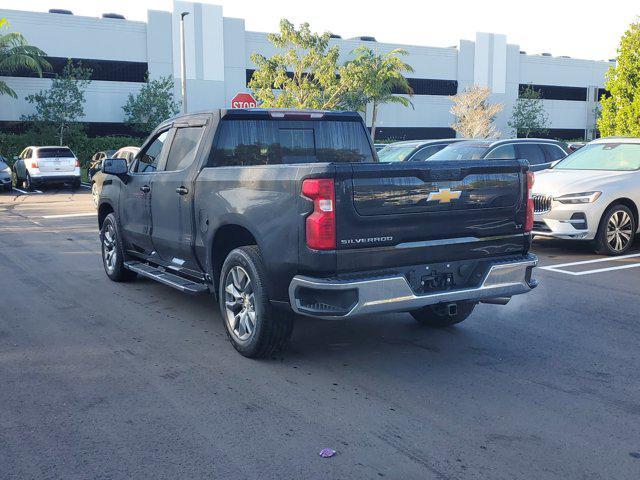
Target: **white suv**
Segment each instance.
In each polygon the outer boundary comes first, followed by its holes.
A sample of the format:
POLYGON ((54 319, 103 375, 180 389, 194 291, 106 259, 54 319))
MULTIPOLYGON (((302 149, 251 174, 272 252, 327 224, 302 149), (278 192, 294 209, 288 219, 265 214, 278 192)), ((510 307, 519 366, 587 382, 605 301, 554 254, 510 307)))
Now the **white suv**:
POLYGON ((23 185, 27 190, 31 190, 42 184, 63 183, 70 183, 75 188, 80 188, 81 182, 81 173, 80 164, 76 156, 68 147, 60 146, 32 146, 24 149, 19 157, 15 157, 14 170, 17 186, 23 185))

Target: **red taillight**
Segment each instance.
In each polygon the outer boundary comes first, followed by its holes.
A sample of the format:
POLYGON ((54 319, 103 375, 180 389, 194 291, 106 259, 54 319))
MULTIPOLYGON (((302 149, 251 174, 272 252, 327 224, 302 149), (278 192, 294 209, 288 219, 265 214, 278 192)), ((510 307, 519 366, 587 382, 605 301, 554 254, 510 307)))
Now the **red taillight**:
POLYGON ((527 172, 527 204, 525 224, 524 229, 525 233, 533 231, 534 215, 534 204, 532 194, 532 190, 534 183, 534 172, 527 172))
POLYGON ((336 248, 335 210, 334 209, 335 200, 333 179, 305 179, 302 185, 302 195, 314 201, 314 211, 306 218, 306 243, 309 248, 317 250, 331 250, 336 248))
POLYGON ((32 161, 31 163, 31 167, 32 169, 36 169, 38 168, 38 164, 37 161, 32 161))
POLYGON ((79 159, 76 159, 75 164, 76 167, 79 168, 81 167, 79 159))

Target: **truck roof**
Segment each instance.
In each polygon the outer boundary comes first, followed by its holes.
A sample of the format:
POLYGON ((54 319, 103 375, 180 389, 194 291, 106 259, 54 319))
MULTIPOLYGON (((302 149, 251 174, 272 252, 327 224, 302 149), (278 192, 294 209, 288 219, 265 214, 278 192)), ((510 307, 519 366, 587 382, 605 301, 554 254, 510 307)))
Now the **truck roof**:
POLYGON ((352 121, 362 121, 360 113, 349 111, 320 110, 306 109, 299 109, 253 108, 251 109, 213 109, 178 115, 167 120, 163 124, 172 122, 182 118, 186 118, 206 114, 218 115, 222 118, 247 119, 253 119, 288 118, 302 120, 325 119, 330 119, 352 121))

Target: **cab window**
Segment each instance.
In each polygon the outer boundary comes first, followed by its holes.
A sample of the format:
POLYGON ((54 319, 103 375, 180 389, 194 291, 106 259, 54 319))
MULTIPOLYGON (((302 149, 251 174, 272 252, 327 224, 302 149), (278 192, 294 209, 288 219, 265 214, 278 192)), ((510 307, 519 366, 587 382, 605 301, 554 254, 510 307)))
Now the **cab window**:
POLYGON ((156 171, 162 153, 165 146, 168 135, 168 131, 164 131, 157 136, 140 154, 133 170, 136 173, 152 173, 156 171))
POLYGON ((205 127, 188 127, 186 128, 178 128, 175 132, 171 147, 168 153, 165 171, 180 171, 190 166, 195 159, 200 139, 205 127))
POLYGON ((518 158, 527 160, 531 165, 536 165, 543 164, 547 162, 544 154, 542 150, 538 144, 528 143, 522 143, 518 145, 518 158))

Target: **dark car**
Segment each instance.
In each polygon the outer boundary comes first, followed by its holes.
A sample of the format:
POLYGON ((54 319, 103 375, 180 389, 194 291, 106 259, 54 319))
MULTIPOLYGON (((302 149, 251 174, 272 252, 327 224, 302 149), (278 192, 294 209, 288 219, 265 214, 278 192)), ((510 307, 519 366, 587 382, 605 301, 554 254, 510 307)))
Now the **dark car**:
POLYGON ((449 145, 464 140, 452 138, 453 139, 421 140, 416 140, 397 142, 388 145, 378 152, 378 157, 381 162, 421 161, 425 160, 449 145))
POLYGON ((104 181, 98 208, 102 258, 106 274, 112 281, 127 281, 139 274, 187 293, 212 293, 217 296, 226 334, 237 351, 248 357, 264 357, 283 347, 292 333, 295 314, 324 319, 345 319, 385 312, 409 312, 423 325, 442 327, 459 323, 469 316, 479 302, 505 304, 511 296, 528 292, 537 284, 530 276, 537 260, 529 253, 534 207, 529 192, 534 179, 524 160, 377 163, 371 139, 358 112, 251 109, 232 109, 184 115, 163 122, 148 139, 130 167, 124 159, 115 158, 104 160, 104 181))
POLYGON ((531 171, 537 171, 550 168, 569 154, 562 143, 554 140, 522 138, 493 141, 489 140, 468 140, 450 145, 430 157, 429 161, 444 160, 468 160, 491 159, 497 160, 504 159, 524 159, 529 162, 531 171))
POLYGON ((92 197, 95 205, 97 206, 104 179, 104 176, 101 171, 103 163, 106 158, 117 158, 124 159, 129 167, 140 149, 141 148, 133 146, 126 146, 128 147, 123 147, 116 151, 111 151, 103 152, 101 153, 113 152, 112 154, 106 157, 101 160, 100 169, 95 172, 90 178, 92 197))
POLYGON ((94 154, 91 159, 89 163, 88 170, 88 177, 90 181, 95 174, 101 170, 104 159, 109 158, 115 153, 115 150, 107 150, 105 151, 101 151, 94 154))

